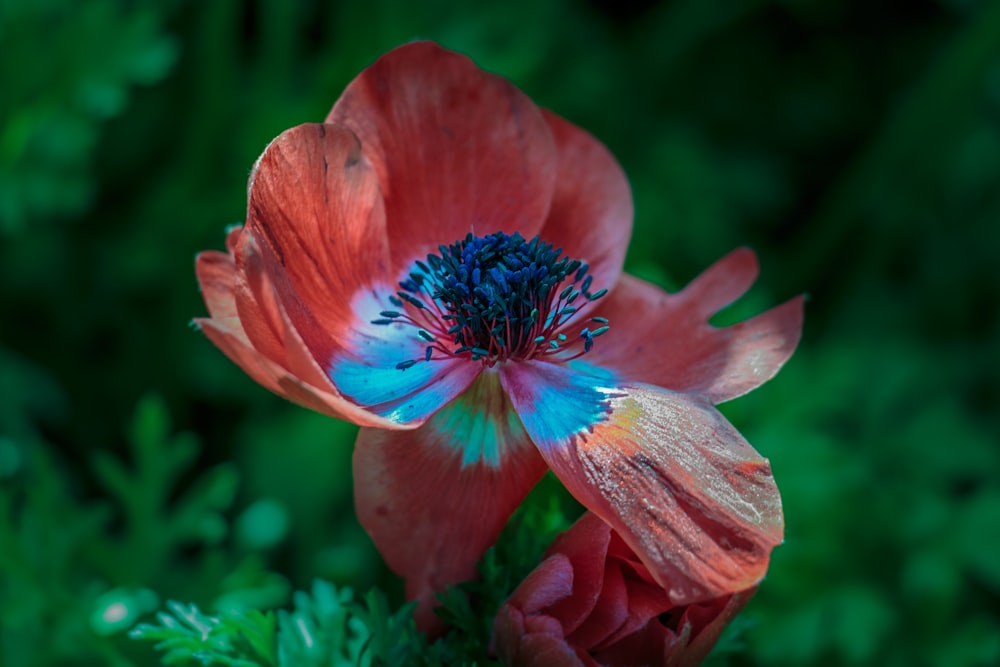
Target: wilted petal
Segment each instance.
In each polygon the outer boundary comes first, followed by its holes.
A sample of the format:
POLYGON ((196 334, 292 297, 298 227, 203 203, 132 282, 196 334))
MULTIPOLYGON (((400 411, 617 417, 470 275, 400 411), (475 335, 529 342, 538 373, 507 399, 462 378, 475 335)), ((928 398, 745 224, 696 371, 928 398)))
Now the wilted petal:
POLYGON ((528 432, 552 470, 576 498, 614 528, 678 606, 753 587, 764 575, 772 548, 782 540, 783 525, 780 498, 768 464, 706 400, 641 384, 617 386, 605 379, 551 364, 533 363, 507 366, 502 373, 503 383, 528 432))
POLYGON ((746 321, 729 327, 718 328, 707 323, 710 317, 744 293, 756 278, 757 266, 754 254, 749 249, 739 249, 723 258, 681 291, 671 294, 654 285, 628 275, 622 275, 611 292, 600 304, 600 315, 610 320, 612 328, 589 354, 588 361, 606 368, 611 368, 628 380, 653 384, 677 391, 697 392, 716 404, 743 395, 773 377, 792 354, 800 339, 803 319, 803 298, 798 297, 746 321))
POLYGON ((407 580, 407 596, 420 602, 417 620, 422 628, 434 628, 434 595, 450 584, 475 578, 477 561, 497 537, 513 510, 543 475, 546 468, 501 389, 496 374, 486 372, 468 390, 415 430, 398 433, 365 428, 359 434, 354 457, 356 511, 360 520, 390 567, 407 580))

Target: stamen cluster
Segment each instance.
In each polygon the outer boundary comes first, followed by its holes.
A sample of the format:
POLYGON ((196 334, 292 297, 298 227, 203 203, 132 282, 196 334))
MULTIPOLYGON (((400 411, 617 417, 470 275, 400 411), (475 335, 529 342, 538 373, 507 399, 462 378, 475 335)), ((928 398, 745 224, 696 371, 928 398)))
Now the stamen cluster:
POLYGON ((418 362, 463 356, 490 366, 508 359, 526 360, 542 355, 558 354, 578 345, 581 349, 561 359, 574 359, 592 348, 594 340, 609 330, 606 318, 594 317, 589 321, 600 325, 593 330, 585 326, 570 341, 563 329, 585 301, 595 301, 607 293, 606 288, 590 292, 592 280, 587 264, 567 257, 537 236, 527 242, 520 234, 497 233, 481 237, 470 234, 449 246, 439 245, 439 254, 429 254, 425 261, 416 261, 414 270, 399 285, 401 289, 389 299, 398 310, 386 310, 372 323, 382 325, 405 324, 417 327, 417 335, 428 343, 423 358, 402 361, 395 366, 403 371, 418 362))

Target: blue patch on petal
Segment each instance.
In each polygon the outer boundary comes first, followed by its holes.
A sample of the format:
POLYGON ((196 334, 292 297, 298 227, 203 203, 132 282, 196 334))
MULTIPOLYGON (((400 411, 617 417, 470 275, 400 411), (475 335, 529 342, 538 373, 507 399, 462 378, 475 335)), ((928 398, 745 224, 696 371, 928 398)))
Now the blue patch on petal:
POLYGON ((585 438, 595 425, 607 420, 611 399, 619 395, 617 377, 609 371, 581 362, 575 361, 564 364, 533 362, 507 365, 501 372, 503 383, 522 422, 527 426, 536 445, 544 451, 553 447, 564 447, 567 441, 576 436, 585 438))
POLYGON ((376 325, 369 323, 383 306, 372 294, 362 293, 353 301, 352 306, 359 322, 348 345, 350 352, 337 355, 329 362, 328 375, 342 395, 375 414, 400 423, 420 421, 436 411, 464 389, 481 369, 479 364, 468 364, 463 360, 420 363, 400 371, 397 365, 400 361, 422 355, 426 345, 414 328, 400 324, 376 325))

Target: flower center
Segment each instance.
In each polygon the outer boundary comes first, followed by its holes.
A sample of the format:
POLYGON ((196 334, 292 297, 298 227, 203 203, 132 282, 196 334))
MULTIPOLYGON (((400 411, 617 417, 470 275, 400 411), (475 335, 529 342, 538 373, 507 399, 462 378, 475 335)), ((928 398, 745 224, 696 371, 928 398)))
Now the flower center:
POLYGON ((428 254, 426 262, 416 261, 414 270, 399 285, 401 289, 388 299, 399 310, 384 310, 372 324, 415 326, 419 337, 428 343, 423 358, 400 361, 395 367, 405 370, 418 362, 463 357, 491 366, 509 359, 524 360, 547 355, 564 354, 559 359, 566 360, 578 357, 591 349, 595 339, 608 331, 608 319, 593 316, 589 321, 598 325, 594 330, 584 327, 570 337, 566 332, 579 307, 606 294, 606 288, 590 292, 592 279, 586 263, 562 256, 562 251, 536 237, 527 242, 521 235, 498 232, 482 237, 470 235, 448 246, 440 245, 438 254, 428 254))

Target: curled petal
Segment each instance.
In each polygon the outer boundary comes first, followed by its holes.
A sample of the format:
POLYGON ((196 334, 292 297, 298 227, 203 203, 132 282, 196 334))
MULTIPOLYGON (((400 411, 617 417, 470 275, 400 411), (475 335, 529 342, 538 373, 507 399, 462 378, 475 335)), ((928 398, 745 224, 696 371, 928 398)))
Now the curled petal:
POLYGON ((270 314, 274 309, 268 302, 279 301, 295 322, 297 312, 307 312, 314 326, 295 323, 317 360, 329 359, 334 348, 343 345, 355 313, 350 312, 352 296, 374 283, 386 281, 388 254, 384 210, 374 170, 361 153, 358 140, 348 129, 337 125, 303 124, 283 133, 269 144, 256 164, 250 178, 247 224, 237 245, 237 267, 246 274, 254 299, 270 314), (272 283, 268 287, 259 285, 262 273, 272 283))
POLYGON ((488 547, 493 544, 512 512, 545 472, 545 465, 532 445, 493 373, 484 373, 467 391, 443 408, 418 429, 404 433, 362 428, 356 444, 354 463, 356 509, 360 521, 391 568, 406 579, 408 597, 419 601, 417 624, 424 629, 440 629, 432 612, 436 594, 448 585, 475 578, 477 562, 488 547))
POLYGON ((414 42, 390 51, 365 70, 347 87, 326 120, 347 126, 360 138, 363 150, 376 169, 384 193, 393 266, 401 270, 444 243, 451 243, 471 231, 477 234, 520 231, 527 239, 538 232, 549 208, 555 179, 556 160, 549 128, 535 104, 508 81, 479 69, 470 59, 428 42, 414 42))
POLYGON ((600 314, 611 321, 612 329, 589 354, 588 361, 606 368, 613 368, 619 375, 632 381, 650 383, 673 390, 700 393, 716 404, 743 395, 772 378, 792 354, 800 339, 803 319, 803 297, 798 297, 744 322, 721 328, 710 325, 707 320, 720 309, 733 302, 749 288, 757 274, 757 262, 751 250, 739 249, 723 258, 681 291, 671 294, 656 286, 628 275, 622 275, 615 287, 600 305, 600 314), (626 327, 614 327, 615 322, 629 322, 626 327))
POLYGON ((767 461, 758 454, 709 402, 703 399, 642 384, 615 385, 605 379, 549 363, 514 364, 504 369, 502 380, 526 429, 552 470, 580 502, 608 523, 638 556, 675 605, 690 604, 752 587, 764 576, 772 548, 782 540, 783 526, 780 498, 767 461))
POLYGON ((620 274, 632 230, 633 208, 630 187, 622 168, 606 147, 585 131, 549 111, 543 111, 554 138, 558 160, 558 171, 551 208, 541 232, 544 239, 563 249, 566 256, 588 263, 593 281, 592 291, 612 287, 620 274))
MULTIPOLYGON (((199 254, 196 260, 196 273, 210 314, 209 318, 196 318, 194 322, 212 342, 256 381, 276 394, 310 409, 364 426, 397 429, 402 427, 390 420, 375 415, 342 397, 325 376, 280 308, 273 312, 274 321, 266 324, 261 323, 261 311, 246 283, 246 276, 239 273, 231 256, 220 252, 207 251, 199 254), (247 321, 257 323, 257 327, 272 327, 274 343, 264 352, 250 339, 239 311, 236 295, 243 289, 243 313, 253 313, 247 321)), ((227 243, 232 249, 239 242, 230 232, 227 243)))

